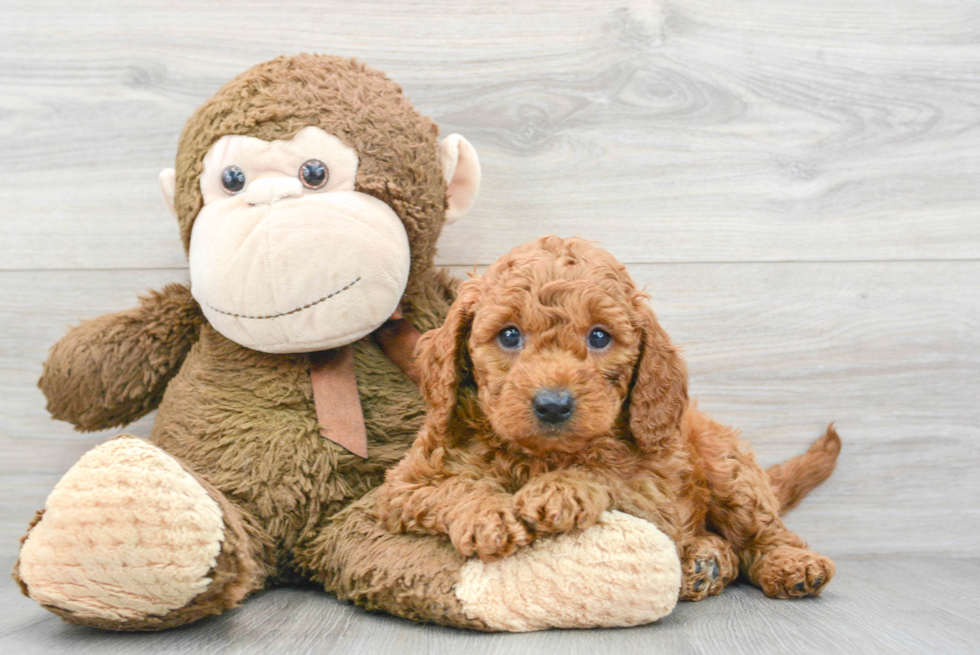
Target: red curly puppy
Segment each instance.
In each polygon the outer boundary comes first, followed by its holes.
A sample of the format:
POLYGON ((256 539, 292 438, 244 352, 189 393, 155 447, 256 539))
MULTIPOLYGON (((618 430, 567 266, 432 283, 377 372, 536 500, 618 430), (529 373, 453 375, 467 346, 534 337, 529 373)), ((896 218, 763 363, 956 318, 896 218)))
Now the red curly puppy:
POLYGON ((834 575, 833 561, 812 551, 778 518, 831 473, 841 444, 832 428, 807 453, 765 473, 739 441, 736 432, 713 421, 688 401, 686 363, 658 323, 644 293, 637 288, 623 266, 608 253, 583 240, 546 237, 515 249, 480 276, 463 283, 444 326, 423 336, 416 353, 429 414, 411 451, 388 475, 378 497, 377 514, 391 531, 446 534, 461 553, 491 559, 509 554, 541 534, 589 528, 605 510, 618 509, 650 521, 676 542, 684 573, 680 599, 697 600, 719 593, 740 571, 772 597, 787 598, 818 594, 834 575))

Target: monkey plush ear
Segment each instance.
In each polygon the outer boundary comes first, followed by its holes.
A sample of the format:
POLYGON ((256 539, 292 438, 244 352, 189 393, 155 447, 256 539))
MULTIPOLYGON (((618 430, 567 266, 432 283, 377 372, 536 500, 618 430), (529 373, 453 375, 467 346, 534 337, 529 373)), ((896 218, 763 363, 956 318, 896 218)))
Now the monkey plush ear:
POLYGON ((447 187, 447 199, 446 224, 454 222, 466 214, 475 202, 479 190, 481 177, 481 168, 476 151, 466 139, 458 134, 450 134, 439 143, 439 161, 447 187))
POLYGON ((175 201, 176 174, 174 169, 167 168, 161 171, 159 178, 162 192, 165 200, 171 212, 176 218, 175 201))

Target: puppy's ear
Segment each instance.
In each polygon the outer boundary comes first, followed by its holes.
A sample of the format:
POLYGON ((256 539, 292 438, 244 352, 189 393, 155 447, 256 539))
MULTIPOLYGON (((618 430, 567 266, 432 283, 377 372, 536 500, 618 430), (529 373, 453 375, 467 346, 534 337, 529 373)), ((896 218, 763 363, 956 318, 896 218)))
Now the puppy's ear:
POLYGON ((634 300, 634 321, 642 331, 641 351, 635 372, 629 398, 629 419, 631 432, 644 451, 656 451, 680 429, 681 417, 688 404, 686 364, 681 355, 657 321, 655 315, 643 296, 637 296, 634 300))
POLYGON ((423 335, 419 341, 416 350, 416 362, 421 380, 420 389, 427 406, 427 412, 423 431, 420 436, 423 446, 430 451, 446 445, 451 419, 458 400, 458 391, 461 385, 471 380, 472 373, 467 347, 470 329, 479 292, 479 279, 475 278, 460 284, 456 298, 442 326, 423 335))

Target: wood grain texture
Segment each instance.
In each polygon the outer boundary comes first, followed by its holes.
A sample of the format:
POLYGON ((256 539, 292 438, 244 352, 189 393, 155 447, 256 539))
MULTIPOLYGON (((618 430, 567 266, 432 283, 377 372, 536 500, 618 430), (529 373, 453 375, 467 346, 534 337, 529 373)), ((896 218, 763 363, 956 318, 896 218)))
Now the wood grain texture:
POLYGON ((684 0, 533 2, 235 2, 177 1, 166 5, 100 0, 96 3, 7 1, 0 5, 0 127, 5 153, 0 163, 3 269, 172 267, 184 264, 176 229, 156 189, 156 174, 174 160, 177 136, 189 114, 223 82, 251 65, 283 53, 322 51, 352 55, 389 72, 445 131, 465 133, 481 153, 485 174, 482 198, 467 221, 448 230, 442 248, 443 263, 488 263, 514 245, 546 232, 602 239, 624 262, 934 259, 976 258, 980 254, 978 93, 980 78, 980 19, 976 3, 894 0, 803 2, 684 0))
MULTIPOLYGON (((172 165, 181 128, 192 111, 224 82, 253 64, 284 54, 311 51, 354 56, 389 73, 445 133, 461 132, 478 148, 484 171, 483 190, 474 212, 442 235, 440 261, 461 273, 541 234, 581 235, 601 241, 648 286, 661 321, 689 358, 692 392, 714 417, 742 428, 765 465, 796 455, 834 419, 845 443, 837 473, 787 518, 790 526, 839 562, 839 576, 820 600, 776 603, 743 586, 703 603, 682 605, 661 624, 638 629, 502 635, 464 633, 367 614, 316 591, 283 590, 263 595, 223 617, 162 635, 109 634, 70 627, 0 584, 0 653, 473 652, 974 653, 980 634, 980 273, 980 4, 969 0, 739 0, 516 0, 504 1, 174 0, 170 2, 0 0, 0 499, 0 564, 12 564, 17 538, 56 482, 82 453, 118 431, 81 435, 48 418, 36 381, 47 350, 72 322, 132 306, 138 293, 186 277, 186 259, 155 182, 159 169, 172 165)), ((125 431, 148 435, 152 415, 125 431)))
POLYGON ((975 653, 980 631, 980 559, 938 560, 921 557, 838 561, 838 575, 820 598, 797 601, 773 601, 754 588, 741 585, 729 588, 722 595, 697 603, 681 603, 670 616, 653 625, 621 630, 553 631, 524 634, 484 634, 410 623, 382 614, 369 614, 318 591, 287 589, 264 593, 223 616, 177 630, 146 634, 107 633, 70 626, 22 596, 11 584, 0 588, 0 603, 6 610, 0 618, 0 648, 19 655, 70 652, 74 655, 127 653, 220 654, 315 653, 352 655, 446 653, 486 655, 558 652, 569 655, 670 653, 680 655, 723 652, 735 655, 762 655, 846 653, 856 655, 889 653, 963 655, 975 653))

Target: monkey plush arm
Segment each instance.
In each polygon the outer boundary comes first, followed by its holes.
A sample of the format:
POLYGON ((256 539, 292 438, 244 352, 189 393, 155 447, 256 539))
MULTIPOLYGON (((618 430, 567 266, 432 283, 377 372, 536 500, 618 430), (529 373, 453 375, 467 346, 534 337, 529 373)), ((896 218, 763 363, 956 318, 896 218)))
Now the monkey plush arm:
POLYGON ((153 410, 159 403, 167 383, 179 369, 186 355, 198 337, 204 317, 186 285, 171 284, 140 298, 139 307, 82 322, 51 348, 39 384, 48 401, 47 408, 54 418, 72 423, 79 430, 92 431, 125 425, 153 410))

